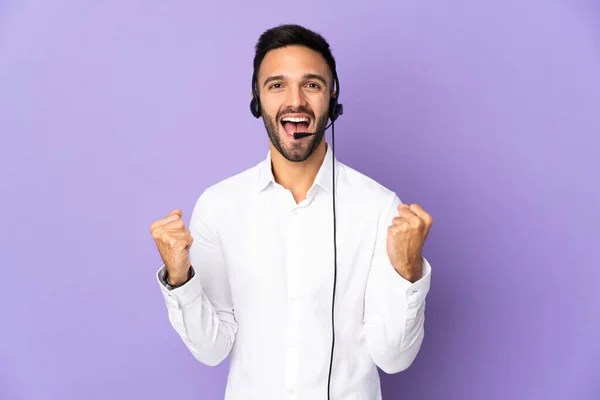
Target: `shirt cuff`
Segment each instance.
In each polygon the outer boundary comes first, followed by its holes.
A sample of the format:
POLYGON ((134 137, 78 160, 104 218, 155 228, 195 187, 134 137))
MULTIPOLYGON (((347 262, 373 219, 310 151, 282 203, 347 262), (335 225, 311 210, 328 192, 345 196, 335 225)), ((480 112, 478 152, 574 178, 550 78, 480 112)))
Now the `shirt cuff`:
POLYGON ((168 290, 172 290, 184 285, 195 275, 195 270, 190 266, 188 273, 188 277, 186 281, 178 286, 174 286, 169 283, 167 278, 168 272, 166 268, 163 263, 163 265, 158 272, 157 276, 160 283, 165 286, 168 290))
POLYGON ((191 277, 184 285, 175 288, 168 284, 165 278, 166 268, 163 264, 157 273, 157 279, 159 283, 162 294, 165 296, 169 305, 178 308, 184 307, 196 300, 196 299, 202 295, 202 289, 199 277, 191 266, 191 277))
POLYGON ((423 256, 422 261, 422 277, 417 281, 413 283, 404 278, 391 266, 389 269, 388 289, 387 293, 393 294, 396 298, 392 300, 391 304, 398 304, 406 301, 409 304, 422 303, 430 289, 431 267, 428 261, 423 256))

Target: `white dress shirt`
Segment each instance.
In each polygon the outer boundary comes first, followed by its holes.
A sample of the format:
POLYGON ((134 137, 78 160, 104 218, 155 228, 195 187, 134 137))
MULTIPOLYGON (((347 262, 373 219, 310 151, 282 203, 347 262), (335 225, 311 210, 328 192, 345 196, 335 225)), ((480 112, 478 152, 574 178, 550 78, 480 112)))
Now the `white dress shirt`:
MULTIPOLYGON (((197 361, 213 366, 230 356, 230 365, 225 400, 327 400, 327 384, 332 336, 331 311, 333 272, 332 154, 328 145, 326 156, 306 199, 297 204, 290 192, 274 181, 269 151, 263 162, 205 189, 194 206, 189 225, 194 241, 189 253, 194 275, 184 286, 172 289, 164 282, 164 265, 156 275, 165 298, 170 322, 197 361)), ((409 367, 417 355, 423 340, 425 299, 430 287, 430 264, 423 258, 423 277, 415 283, 406 280, 392 268, 386 250, 387 229, 398 212, 399 199, 397 195, 370 178, 336 160, 337 283, 335 301, 335 343, 331 387, 331 400, 380 400, 381 394, 377 366, 387 373, 397 373, 409 367)))

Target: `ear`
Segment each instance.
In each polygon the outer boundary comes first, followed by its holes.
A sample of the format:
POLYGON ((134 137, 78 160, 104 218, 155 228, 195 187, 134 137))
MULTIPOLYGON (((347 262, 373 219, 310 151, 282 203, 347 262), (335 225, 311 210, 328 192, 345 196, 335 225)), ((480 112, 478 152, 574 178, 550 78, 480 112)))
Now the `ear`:
POLYGON ((337 92, 334 90, 333 89, 331 96, 332 98, 336 98, 337 96, 337 92))

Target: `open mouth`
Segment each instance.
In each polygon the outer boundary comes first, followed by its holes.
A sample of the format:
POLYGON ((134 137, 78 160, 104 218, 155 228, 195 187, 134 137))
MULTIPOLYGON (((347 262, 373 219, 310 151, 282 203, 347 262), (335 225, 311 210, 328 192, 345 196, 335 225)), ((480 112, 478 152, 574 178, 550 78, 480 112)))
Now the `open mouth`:
POLYGON ((306 117, 285 117, 281 119, 281 124, 287 133, 292 136, 296 132, 307 132, 311 122, 310 118, 306 117))

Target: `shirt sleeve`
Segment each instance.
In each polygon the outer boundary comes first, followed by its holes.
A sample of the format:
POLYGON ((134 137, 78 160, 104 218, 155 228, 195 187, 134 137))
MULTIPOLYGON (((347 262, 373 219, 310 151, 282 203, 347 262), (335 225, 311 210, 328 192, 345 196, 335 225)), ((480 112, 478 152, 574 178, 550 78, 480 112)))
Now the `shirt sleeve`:
POLYGON ((194 242, 190 248, 190 260, 193 270, 190 279, 182 286, 173 288, 164 280, 165 268, 164 264, 158 271, 157 279, 166 304, 170 323, 193 355, 197 360, 207 365, 213 366, 218 364, 227 357, 233 345, 238 328, 234 313, 229 283, 224 260, 220 246, 214 217, 209 207, 208 192, 205 191, 196 202, 188 225, 194 242))
POLYGON ((387 229, 392 223, 392 219, 398 215, 397 206, 402 203, 395 194, 391 205, 386 208, 379 222, 375 247, 366 288, 365 301, 364 329, 367 343, 373 360, 380 369, 389 374, 400 372, 408 368, 416 357, 420 349, 424 336, 424 329, 426 296, 430 286, 431 267, 426 259, 422 258, 422 275, 421 279, 413 283, 403 278, 392 266, 387 253, 387 229))

